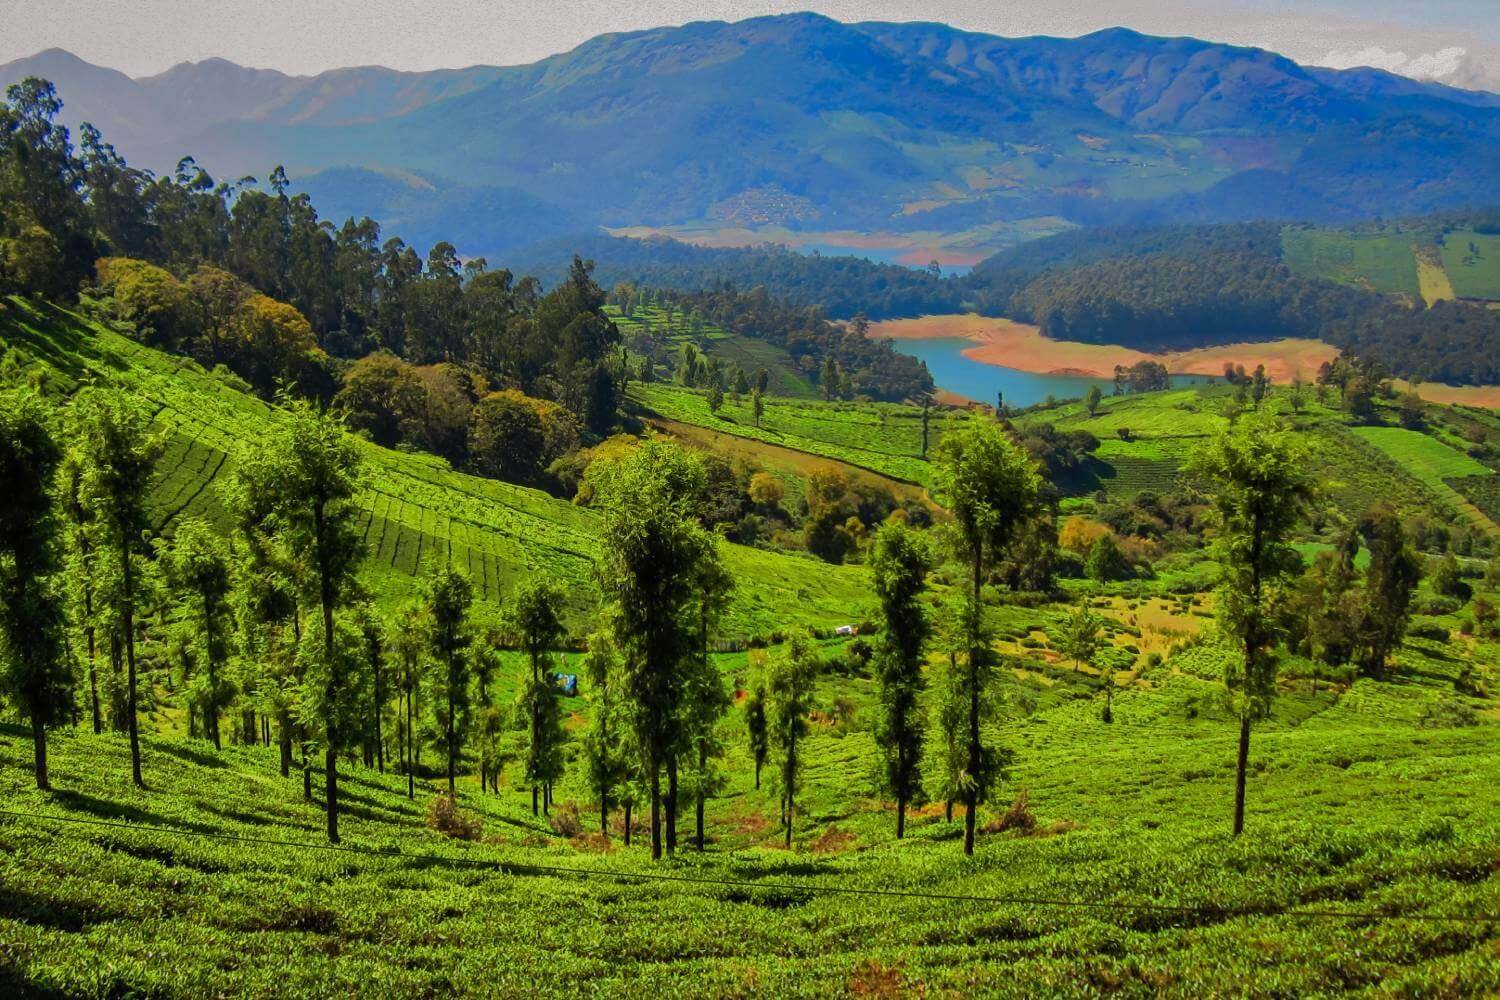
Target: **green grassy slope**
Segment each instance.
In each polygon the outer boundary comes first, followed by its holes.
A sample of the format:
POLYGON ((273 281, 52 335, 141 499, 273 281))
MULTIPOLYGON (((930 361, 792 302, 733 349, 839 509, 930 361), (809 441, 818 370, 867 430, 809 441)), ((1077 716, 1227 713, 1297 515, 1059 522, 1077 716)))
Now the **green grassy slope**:
POLYGON ((790 355, 784 349, 766 341, 731 332, 706 322, 695 333, 681 311, 674 311, 669 321, 665 311, 655 306, 637 306, 628 317, 613 305, 605 308, 627 338, 637 333, 648 332, 658 341, 669 346, 675 356, 682 344, 691 342, 704 353, 719 360, 727 372, 738 364, 752 380, 760 369, 764 369, 769 373, 768 394, 810 399, 817 395, 817 389, 797 368, 790 355))
MULTIPOLYGON (((470 575, 483 599, 497 603, 521 577, 543 572, 566 590, 579 613, 593 603, 592 567, 599 516, 535 490, 454 472, 441 459, 363 445, 368 473, 364 494, 365 584, 385 603, 413 594, 423 571, 450 560, 470 575)), ((275 410, 192 362, 161 353, 65 311, 10 299, 0 317, 0 346, 17 348, 61 390, 70 390, 88 379, 103 378, 129 386, 154 413, 156 425, 168 434, 168 445, 153 482, 149 502, 159 532, 178 517, 198 515, 227 528, 216 486, 230 475, 238 447, 251 446, 275 410)), ((770 553, 725 544, 726 561, 741 585, 723 625, 727 635, 764 635, 793 621, 821 625, 847 616, 850 604, 864 594, 864 572, 857 567, 830 567, 806 557, 770 553)))
POLYGON ((1394 224, 1382 229, 1364 232, 1289 226, 1282 234, 1282 256, 1291 269, 1301 274, 1325 278, 1383 293, 1404 295, 1415 301, 1421 300, 1417 250, 1423 247, 1435 266, 1439 263, 1456 296, 1463 298, 1500 301, 1500 236, 1461 229, 1443 232, 1430 225, 1407 228, 1394 224))
MULTIPOLYGON (((54 739, 54 794, 29 788, 29 740, 19 727, 0 727, 0 796, 17 816, 0 817, 0 983, 88 995, 403 993, 836 996, 858 991, 1009 996, 1127 994, 1307 994, 1351 989, 1472 996, 1500 988, 1494 925, 1291 917, 1286 910, 1383 915, 1500 913, 1500 793, 1491 766, 1500 748, 1495 702, 1453 695, 1456 644, 1417 643, 1402 655, 1408 679, 1310 689, 1306 681, 1284 680, 1271 718, 1253 736, 1247 836, 1228 838, 1235 727, 1219 705, 1221 653, 1198 646, 1124 681, 1113 726, 1099 722, 1097 683, 1039 659, 1015 661, 1004 676, 1005 722, 994 735, 1017 756, 990 822, 1024 788, 1037 824, 1030 833, 984 833, 970 862, 938 804, 919 809, 904 843, 891 839, 892 813, 874 799, 869 680, 821 679, 795 853, 779 850, 774 790, 754 791, 737 708, 726 721, 728 787, 708 808, 710 851, 651 866, 644 847, 562 837, 529 813, 529 793, 509 782, 493 795, 464 780, 460 800, 484 821, 483 843, 448 842, 421 822, 438 783, 423 783, 410 803, 402 779, 350 764, 344 853, 322 852, 318 805, 301 800, 300 780, 277 777, 274 748, 226 747, 155 736, 145 738, 146 793, 131 788, 122 737, 62 734, 54 739), (170 827, 246 841, 39 820, 46 816, 170 827), (1039 906, 1037 897, 1100 904, 1156 903, 1184 912, 1039 906), (838 887, 919 893, 875 898, 824 893, 838 887), (746 883, 648 882, 629 877, 645 873, 746 883), (831 724, 841 698, 857 707, 850 725, 831 724), (1032 901, 951 901, 919 894, 1020 898, 1032 901)), ((1488 684, 1496 681, 1496 646, 1482 642, 1474 655, 1488 684)), ((574 767, 558 798, 587 801, 574 767)))
MULTIPOLYGON (((900 404, 842 403, 767 397, 760 427, 756 427, 749 397, 743 397, 737 402, 727 398, 717 415, 710 410, 705 392, 665 383, 641 384, 631 384, 628 397, 642 412, 728 434, 841 461, 909 484, 928 485, 931 474, 931 464, 921 457, 921 408, 900 404)), ((930 412, 929 449, 936 444, 947 425, 964 417, 955 411, 934 409, 930 412)))

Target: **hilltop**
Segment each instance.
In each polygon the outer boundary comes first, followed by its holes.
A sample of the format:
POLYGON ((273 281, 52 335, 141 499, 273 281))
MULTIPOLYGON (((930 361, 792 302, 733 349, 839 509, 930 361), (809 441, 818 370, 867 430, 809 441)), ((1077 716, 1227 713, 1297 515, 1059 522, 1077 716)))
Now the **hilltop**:
POLYGON ((363 67, 298 78, 209 59, 137 81, 54 50, 0 68, 0 80, 40 74, 57 82, 73 123, 92 119, 131 160, 165 171, 189 152, 218 176, 264 175, 281 162, 333 217, 376 215, 421 243, 462 233, 465 254, 495 253, 533 240, 595 224, 662 226, 706 219, 720 225, 825 230, 961 232, 1051 216, 1084 223, 1256 217, 1272 205, 1285 217, 1350 218, 1433 210, 1483 197, 1500 178, 1487 151, 1500 133, 1500 111, 1489 97, 1432 85, 1410 86, 1377 71, 1311 71, 1272 53, 1189 39, 1157 38, 1117 29, 1071 39, 993 37, 934 24, 845 24, 810 13, 605 35, 530 66, 407 73, 363 67))

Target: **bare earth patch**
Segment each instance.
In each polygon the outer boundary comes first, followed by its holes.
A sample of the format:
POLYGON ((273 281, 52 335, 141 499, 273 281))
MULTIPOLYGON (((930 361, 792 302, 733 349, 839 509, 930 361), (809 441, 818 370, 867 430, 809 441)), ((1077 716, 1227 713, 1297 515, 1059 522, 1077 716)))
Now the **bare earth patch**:
POLYGON ((871 325, 870 336, 898 339, 969 339, 975 344, 964 351, 965 356, 980 362, 1040 374, 1112 377, 1114 366, 1129 366, 1143 360, 1157 361, 1176 374, 1222 375, 1225 363, 1244 364, 1248 370, 1263 363, 1273 379, 1283 383, 1298 375, 1311 381, 1321 364, 1337 356, 1337 349, 1321 341, 1300 339, 1234 344, 1176 352, 1149 353, 1117 345, 1101 345, 1052 340, 1043 336, 1037 327, 1008 320, 968 314, 931 316, 884 321, 871 325))

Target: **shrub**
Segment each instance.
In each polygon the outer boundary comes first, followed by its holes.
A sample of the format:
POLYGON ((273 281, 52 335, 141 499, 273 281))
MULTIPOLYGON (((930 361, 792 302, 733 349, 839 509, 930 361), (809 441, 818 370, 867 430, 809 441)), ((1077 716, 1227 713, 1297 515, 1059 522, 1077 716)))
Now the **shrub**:
POLYGON ((1014 829, 1027 834, 1036 828, 1036 819, 1029 807, 1029 791, 1022 787, 1006 812, 986 825, 985 832, 996 833, 1014 829))
POLYGON ((460 840, 477 841, 482 837, 482 822, 478 816, 460 810, 454 798, 444 795, 433 799, 428 810, 427 825, 447 837, 460 840))
POLYGON ((553 832, 562 837, 573 838, 578 836, 582 833, 583 827, 579 809, 575 801, 569 800, 555 807, 548 819, 549 825, 553 832))

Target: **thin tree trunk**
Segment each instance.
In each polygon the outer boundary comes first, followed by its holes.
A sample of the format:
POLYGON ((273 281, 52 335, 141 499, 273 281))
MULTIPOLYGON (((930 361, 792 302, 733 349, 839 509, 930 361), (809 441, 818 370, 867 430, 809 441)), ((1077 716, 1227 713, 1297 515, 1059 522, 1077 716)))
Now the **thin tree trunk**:
POLYGON ((624 804, 624 845, 628 848, 631 844, 632 808, 632 803, 628 801, 624 804))
POLYGON ((308 753, 308 743, 306 737, 305 726, 299 725, 299 729, 304 798, 307 801, 312 801, 312 786, 311 771, 308 753))
POLYGON ((953 813, 954 799, 950 797, 945 800, 945 822, 951 823, 953 818, 953 813))
POLYGON ((31 719, 34 750, 34 772, 37 788, 41 790, 51 790, 50 781, 45 726, 34 712, 31 719))
POLYGON ((1233 834, 1236 838, 1242 833, 1244 824, 1247 768, 1250 739, 1251 722, 1248 712, 1242 712, 1238 746, 1235 802, 1233 824, 1233 834))
MULTIPOLYGON (((898 742, 897 751, 897 815, 896 838, 901 840, 904 836, 906 801, 905 780, 905 758, 904 741, 898 742)), ((905 733, 904 712, 898 711, 898 733, 905 733)))
POLYGON ((651 792, 651 854, 653 860, 660 860, 662 856, 661 829, 661 803, 660 772, 659 765, 653 760, 652 765, 651 792))
POLYGON ((980 675, 979 624, 982 577, 982 557, 976 550, 973 559, 973 605, 969 627, 969 671, 970 703, 969 708, 968 787, 965 793, 966 804, 964 849, 966 856, 972 856, 974 848, 978 795, 977 779, 980 771, 980 675))
POLYGON ((375 741, 378 772, 384 774, 385 769, 385 760, 382 725, 383 703, 382 675, 379 665, 379 658, 377 655, 374 667, 375 709, 375 741))
POLYGON ((456 744, 455 712, 453 675, 454 671, 453 662, 449 662, 449 672, 447 724, 448 762, 447 775, 450 798, 456 798, 455 774, 457 749, 456 744))
POLYGON ((137 673, 134 644, 133 577, 128 540, 125 540, 122 570, 123 586, 123 615, 128 677, 128 727, 131 756, 132 780, 136 787, 144 789, 145 785, 142 777, 138 719, 137 673))
POLYGON ((675 753, 668 756, 667 765, 668 789, 666 800, 666 850, 668 854, 674 853, 677 845, 676 827, 678 796, 678 774, 675 753))
POLYGON ((415 745, 413 695, 413 688, 410 676, 410 670, 408 670, 408 685, 406 695, 406 765, 408 781, 408 798, 414 801, 414 749, 415 745))
POLYGON ((539 787, 534 781, 531 787, 531 810, 533 817, 539 817, 539 787))
POLYGON ((754 784, 755 789, 759 790, 761 786, 761 777, 762 761, 758 756, 755 761, 754 784))
POLYGON ((699 747, 698 760, 700 779, 700 787, 695 797, 696 848, 699 852, 703 852, 705 845, 705 802, 706 798, 701 786, 706 770, 706 746, 700 741, 699 747))
MULTIPOLYGON (((102 714, 99 699, 96 669, 96 631, 94 625, 89 625, 85 630, 87 642, 88 658, 88 676, 93 730, 95 735, 101 734, 103 729, 102 714)), ((92 622, 92 591, 85 591, 85 613, 92 622)))
POLYGON ((327 672, 326 703, 329 714, 325 724, 326 735, 325 762, 325 788, 328 840, 333 843, 339 843, 338 816, 337 761, 338 733, 333 711, 341 685, 334 656, 333 583, 328 559, 324 502, 319 498, 313 509, 315 534, 314 541, 319 565, 320 603, 322 616, 325 664, 327 672))
POLYGON ((278 713, 278 742, 280 753, 280 773, 283 778, 288 778, 292 762, 291 731, 290 721, 284 709, 278 713))

